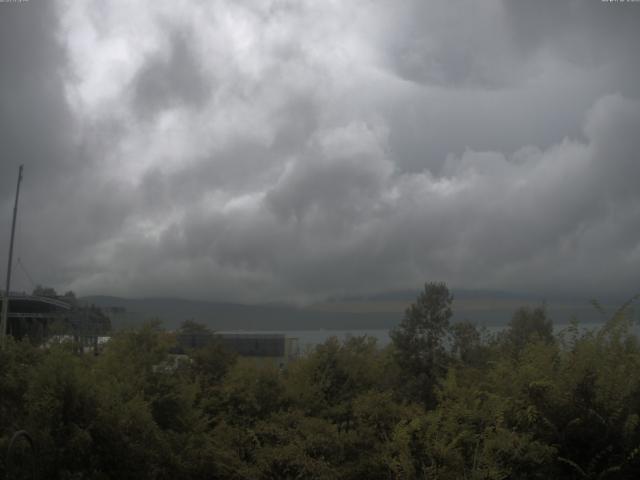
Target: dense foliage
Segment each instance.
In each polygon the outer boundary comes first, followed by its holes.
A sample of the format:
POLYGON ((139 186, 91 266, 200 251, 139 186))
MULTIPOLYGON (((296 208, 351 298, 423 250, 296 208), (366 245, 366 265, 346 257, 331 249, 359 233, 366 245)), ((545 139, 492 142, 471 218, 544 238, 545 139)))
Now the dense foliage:
MULTIPOLYGON (((510 325, 500 335, 485 336, 469 323, 449 324, 452 298, 443 284, 429 284, 392 335, 392 345, 381 350, 371 338, 330 339, 284 369, 234 357, 214 341, 184 357, 172 356, 176 337, 153 323, 115 336, 101 355, 78 355, 69 344, 42 349, 23 342, 8 342, 6 350, 0 352, 0 474, 5 475, 7 445, 13 432, 25 428, 34 438, 37 448, 36 460, 40 478, 57 479, 501 479, 555 478, 563 479, 640 478, 640 344, 631 331, 626 309, 621 309, 599 330, 583 331, 576 324, 555 335, 543 308, 517 310, 510 325)), ((32 458, 24 445, 16 450, 14 479, 32 458)))

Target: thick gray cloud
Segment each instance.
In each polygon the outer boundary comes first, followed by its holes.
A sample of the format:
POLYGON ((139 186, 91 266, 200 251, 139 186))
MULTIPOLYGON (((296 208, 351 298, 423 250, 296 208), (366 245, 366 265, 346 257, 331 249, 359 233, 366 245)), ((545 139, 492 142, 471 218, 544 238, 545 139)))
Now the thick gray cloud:
MULTIPOLYGON (((0 167, 0 210, 8 226, 17 164, 26 163, 17 252, 35 281, 81 292, 134 296, 165 295, 246 301, 283 300, 306 301, 333 295, 362 293, 417 286, 426 279, 443 279, 456 286, 604 295, 635 292, 640 278, 640 198, 639 179, 640 73, 636 49, 640 35, 640 4, 589 2, 451 2, 404 0, 400 2, 229 1, 203 2, 31 2, 0 5, 0 100, 2 160, 0 167)), ((19 269, 15 276, 17 289, 31 286, 19 269)), ((9 234, 0 239, 0 248, 5 252, 9 234)))
POLYGON ((171 36, 169 57, 165 59, 159 56, 147 62, 137 77, 134 89, 134 100, 135 108, 143 114, 155 116, 163 109, 169 109, 177 103, 197 106, 200 102, 205 101, 208 94, 207 81, 200 73, 197 61, 188 47, 189 39, 179 33, 171 36))

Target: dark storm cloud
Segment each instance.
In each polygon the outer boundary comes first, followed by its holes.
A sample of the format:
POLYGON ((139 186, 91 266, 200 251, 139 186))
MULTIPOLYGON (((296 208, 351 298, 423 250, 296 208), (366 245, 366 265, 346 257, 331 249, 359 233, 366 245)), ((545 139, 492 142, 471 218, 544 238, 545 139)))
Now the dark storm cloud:
MULTIPOLYGON (((65 97, 64 72, 67 59, 64 49, 58 42, 57 35, 59 19, 53 2, 30 1, 26 3, 7 3, 0 5, 0 56, 3 66, 0 70, 0 143, 2 150, 0 166, 0 185, 3 225, 0 248, 3 253, 8 249, 10 214, 13 203, 18 165, 25 164, 25 170, 18 226, 18 240, 15 252, 30 269, 35 281, 52 281, 56 277, 61 283, 69 280, 55 273, 72 257, 73 251, 103 234, 99 224, 87 220, 86 208, 95 208, 101 202, 94 196, 95 188, 87 188, 84 178, 82 153, 74 141, 77 129, 77 121, 69 110, 65 97)), ((14 277, 17 287, 31 288, 23 272, 16 271, 14 277)))
POLYGON ((481 7, 475 2, 257 2, 188 3, 86 2, 0 4, 1 35, 21 46, 19 52, 6 41, 0 46, 3 62, 15 68, 0 71, 3 126, 15 122, 0 132, 3 148, 2 176, 2 207, 8 219, 18 161, 27 163, 20 221, 20 253, 37 281, 86 293, 184 296, 233 300, 312 300, 326 296, 414 287, 427 279, 442 279, 463 287, 599 293, 630 290, 638 283, 640 206, 637 127, 639 123, 637 42, 640 9, 636 4, 488 2, 481 7))
POLYGON ((637 59, 637 51, 639 14, 638 9, 618 8, 609 2, 596 1, 582 2, 578 1, 556 2, 549 0, 534 3, 527 2, 504 2, 509 27, 514 43, 524 55, 530 55, 542 49, 552 50, 556 55, 566 61, 580 66, 596 75, 602 75, 610 90, 637 97, 640 92, 637 79, 640 74, 640 64, 637 59), (553 9, 554 15, 545 14, 549 9, 553 9))
POLYGON ((491 89, 509 86, 523 78, 526 63, 519 62, 510 44, 509 32, 503 18, 503 8, 500 2, 490 0, 481 4, 471 1, 451 2, 404 2, 404 8, 389 13, 397 20, 389 29, 386 46, 386 60, 403 78, 420 83, 449 88, 482 88, 491 89))
POLYGON ((0 72, 0 110, 2 117, 2 127, 0 131, 0 144, 2 148, 2 174, 0 178, 3 203, 10 199, 19 163, 33 163, 40 169, 46 169, 47 173, 35 179, 42 181, 68 166, 69 142, 67 137, 71 130, 73 121, 66 107, 62 82, 59 69, 65 63, 64 51, 54 39, 57 23, 56 13, 53 4, 41 2, 31 2, 27 4, 3 4, 0 19, 0 57, 2 61, 0 72))
POLYGON ((141 69, 135 82, 134 93, 134 99, 135 109, 144 115, 156 115, 160 109, 171 107, 173 102, 182 102, 192 106, 197 105, 205 100, 209 92, 207 81, 202 75, 197 62, 189 48, 189 39, 185 33, 176 33, 170 37, 168 57, 164 58, 158 55, 153 58, 141 69))

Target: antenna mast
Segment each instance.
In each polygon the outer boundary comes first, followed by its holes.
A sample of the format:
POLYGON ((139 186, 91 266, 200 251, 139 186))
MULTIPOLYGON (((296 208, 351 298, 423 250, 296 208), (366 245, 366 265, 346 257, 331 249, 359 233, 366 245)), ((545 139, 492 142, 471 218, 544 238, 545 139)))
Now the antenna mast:
POLYGON ((0 325, 0 347, 4 349, 6 340, 7 328, 7 322, 10 286, 12 265, 12 261, 14 241, 18 202, 23 170, 23 165, 19 165, 19 169, 16 192, 14 206, 11 233, 7 271, 5 295, 2 304, 2 315, 0 325))

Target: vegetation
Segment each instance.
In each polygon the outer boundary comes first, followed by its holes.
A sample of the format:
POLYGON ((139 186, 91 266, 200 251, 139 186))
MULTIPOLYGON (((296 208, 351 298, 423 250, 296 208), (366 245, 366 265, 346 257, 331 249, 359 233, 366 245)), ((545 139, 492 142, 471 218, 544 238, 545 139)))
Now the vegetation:
MULTIPOLYGON (((5 455, 11 435, 22 428, 31 433, 37 447, 36 459, 40 478, 59 479, 521 479, 550 478, 567 479, 640 478, 640 344, 631 330, 627 304, 598 330, 582 331, 576 324, 555 335, 544 308, 517 311, 507 329, 497 336, 482 335, 471 323, 450 325, 452 298, 445 284, 429 284, 392 334, 392 345, 380 349, 372 338, 331 339, 283 370, 234 357, 213 340, 178 361, 171 360, 177 338, 154 323, 116 335, 101 355, 78 355, 70 345, 60 344, 45 350, 23 342, 9 341, 0 358, 0 475, 8 468, 5 455)), ((13 479, 32 459, 25 444, 15 450, 13 479)), ((201 328, 192 322, 185 324, 182 332, 200 332, 201 328)))

